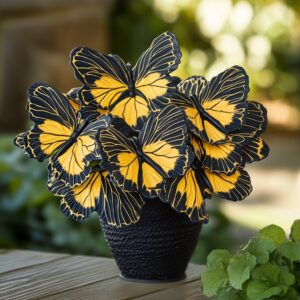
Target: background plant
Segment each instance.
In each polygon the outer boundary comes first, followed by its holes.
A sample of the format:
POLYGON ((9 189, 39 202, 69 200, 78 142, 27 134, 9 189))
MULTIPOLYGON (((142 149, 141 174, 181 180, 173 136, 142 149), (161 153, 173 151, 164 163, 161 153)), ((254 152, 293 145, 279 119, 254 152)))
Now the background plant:
POLYGON ((258 235, 250 239, 247 245, 245 246, 234 255, 230 254, 227 250, 215 250, 210 253, 207 259, 207 269, 202 275, 203 292, 208 296, 216 296, 217 299, 224 300, 229 299, 250 300, 277 299, 296 300, 300 299, 300 220, 296 220, 291 227, 290 239, 287 238, 282 228, 276 225, 270 225, 260 230, 258 235))
POLYGON ((64 215, 59 211, 59 200, 49 192, 46 185, 47 177, 47 171, 43 165, 30 160, 12 144, 12 136, 8 135, 0 142, 0 186, 1 190, 0 213, 0 248, 19 248, 61 252, 108 256, 109 254, 101 229, 99 222, 98 217, 95 215, 85 222, 85 227, 72 220, 67 220, 64 215))

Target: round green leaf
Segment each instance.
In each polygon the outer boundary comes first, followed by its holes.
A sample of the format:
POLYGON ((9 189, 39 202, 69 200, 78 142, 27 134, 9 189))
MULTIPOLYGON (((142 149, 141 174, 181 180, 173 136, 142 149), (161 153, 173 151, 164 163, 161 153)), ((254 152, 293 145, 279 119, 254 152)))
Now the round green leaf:
POLYGON ((295 261, 300 261, 300 241, 292 243, 293 242, 287 242, 282 244, 278 247, 278 251, 284 256, 294 262, 295 261))
POLYGON ((227 271, 225 266, 222 262, 218 262, 213 266, 207 267, 206 271, 202 273, 201 277, 202 287, 204 294, 208 296, 212 296, 216 295, 219 289, 226 286, 228 283, 228 276, 227 271))
POLYGON ((230 257, 231 259, 231 254, 226 250, 217 249, 215 250, 214 250, 208 255, 207 260, 207 265, 208 269, 209 267, 214 265, 219 262, 221 262, 226 265, 230 264, 229 263, 230 257))
POLYGON ((252 238, 248 244, 245 249, 246 250, 256 257, 257 264, 263 264, 269 261, 269 255, 276 249, 275 245, 272 240, 269 239, 262 236, 258 236, 253 238, 252 238))
POLYGON ((268 287, 268 285, 263 282, 255 280, 254 280, 250 282, 247 287, 247 295, 249 299, 250 300, 259 300, 266 299, 270 297, 275 295, 279 295, 281 292, 282 291, 280 287, 275 287, 277 286, 272 287, 268 287))
POLYGON ((232 287, 236 289, 242 289, 242 287, 243 283, 249 279, 251 270, 255 267, 256 263, 256 258, 250 253, 245 251, 241 251, 240 253, 230 259, 230 262, 227 269, 229 278, 229 281, 232 287))
POLYGON ((228 279, 227 268, 231 255, 228 251, 224 250, 217 249, 212 251, 207 258, 207 267, 206 271, 202 274, 201 279, 202 283, 203 291, 205 295, 210 296, 216 295, 217 291, 228 284, 228 279))
POLYGON ((292 286, 295 282, 295 278, 294 275, 290 273, 288 267, 284 266, 281 266, 280 269, 281 269, 280 276, 280 281, 283 285, 284 284, 288 286, 292 286))
POLYGON ((252 279, 247 286, 247 295, 250 300, 258 300, 265 299, 272 296, 280 294, 282 291, 281 287, 278 286, 280 273, 280 267, 275 265, 268 263, 263 265, 258 266, 253 270, 252 275, 252 279))
MULTIPOLYGON (((295 283, 295 279, 293 274, 289 273, 289 269, 284 266, 280 266, 268 263, 261 265, 256 267, 252 272, 252 279, 247 286, 247 295, 250 300, 257 300, 266 299, 272 296, 278 295, 279 296, 284 296, 288 291, 290 286, 291 286, 295 283)), ((286 299, 285 297, 281 299, 286 299)))
POLYGON ((282 228, 276 225, 273 224, 265 227, 259 231, 260 235, 271 240, 277 245, 279 245, 286 242, 287 240, 286 234, 282 228))
POLYGON ((290 236, 293 241, 300 241, 300 219, 296 220, 295 220, 291 228, 291 232, 290 236))

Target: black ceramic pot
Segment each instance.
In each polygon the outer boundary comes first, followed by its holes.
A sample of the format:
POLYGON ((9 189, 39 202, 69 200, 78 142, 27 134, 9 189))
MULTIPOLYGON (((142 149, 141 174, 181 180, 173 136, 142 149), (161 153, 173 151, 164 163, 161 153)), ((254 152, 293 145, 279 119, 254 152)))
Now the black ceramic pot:
POLYGON ((176 212, 167 204, 163 203, 158 199, 147 200, 142 210, 140 221, 135 224, 126 227, 116 228, 105 223, 100 219, 103 231, 111 252, 114 257, 121 272, 121 278, 143 281, 173 281, 185 278, 185 271, 196 244, 201 228, 201 223, 194 223, 190 222, 187 216, 176 212))

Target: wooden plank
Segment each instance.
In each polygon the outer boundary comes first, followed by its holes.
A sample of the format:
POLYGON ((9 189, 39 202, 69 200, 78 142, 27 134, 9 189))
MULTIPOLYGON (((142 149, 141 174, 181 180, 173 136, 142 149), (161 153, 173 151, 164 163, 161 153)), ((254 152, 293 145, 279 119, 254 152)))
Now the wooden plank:
POLYGON ((113 277, 116 277, 119 272, 117 267, 114 262, 110 259, 81 256, 71 256, 55 261, 35 266, 22 269, 0 275, 0 299, 12 300, 44 298, 49 295, 65 291, 113 277))
POLYGON ((194 281, 177 286, 160 291, 152 293, 150 293, 144 296, 135 298, 133 299, 140 300, 159 300, 164 299, 181 300, 185 299, 192 300, 207 300, 211 299, 202 294, 200 283, 201 284, 199 279, 194 281))
POLYGON ((63 258, 69 256, 66 254, 56 254, 39 252, 35 251, 21 250, 10 250, 12 251, 0 252, 0 274, 7 272, 12 271, 26 267, 48 262, 58 259, 63 258))
POLYGON ((51 296, 44 299, 51 300, 57 300, 62 299, 66 300, 68 299, 77 300, 83 299, 87 300, 91 299, 112 299, 116 300, 123 299, 130 299, 172 287, 185 285, 183 284, 189 282, 196 280, 199 282, 201 272, 203 271, 204 267, 199 265, 190 264, 187 271, 187 278, 184 280, 175 282, 167 283, 159 283, 155 284, 145 283, 137 283, 123 280, 118 277, 112 278, 108 280, 97 282, 93 284, 74 289, 69 291, 51 296))

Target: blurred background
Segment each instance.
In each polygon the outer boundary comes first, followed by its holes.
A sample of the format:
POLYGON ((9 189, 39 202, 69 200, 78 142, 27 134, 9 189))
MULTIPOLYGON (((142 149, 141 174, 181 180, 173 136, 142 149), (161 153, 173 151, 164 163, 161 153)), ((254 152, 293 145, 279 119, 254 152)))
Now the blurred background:
POLYGON ((46 165, 29 159, 12 144, 13 136, 31 125, 25 108, 27 88, 34 82, 43 81, 65 92, 79 84, 74 78, 69 62, 69 53, 73 47, 85 45, 103 52, 117 53, 126 61, 135 62, 143 50, 147 48, 154 37, 166 30, 174 31, 179 41, 183 55, 180 67, 174 74, 183 78, 193 74, 201 74, 209 78, 235 64, 243 65, 250 77, 251 90, 249 98, 263 103, 268 108, 269 128, 264 136, 272 151, 268 159, 247 168, 251 176, 254 189, 250 197, 242 202, 232 203, 215 199, 209 202, 210 223, 203 228, 193 259, 194 262, 204 263, 208 252, 215 248, 236 249, 261 227, 273 223, 283 226, 287 232, 294 219, 300 218, 300 24, 300 1, 188 0, 88 0, 84 1, 74 0, 0 0, 0 248, 19 248, 93 255, 110 256, 96 215, 81 224, 65 218, 59 210, 59 201, 48 192, 46 184, 46 165))

